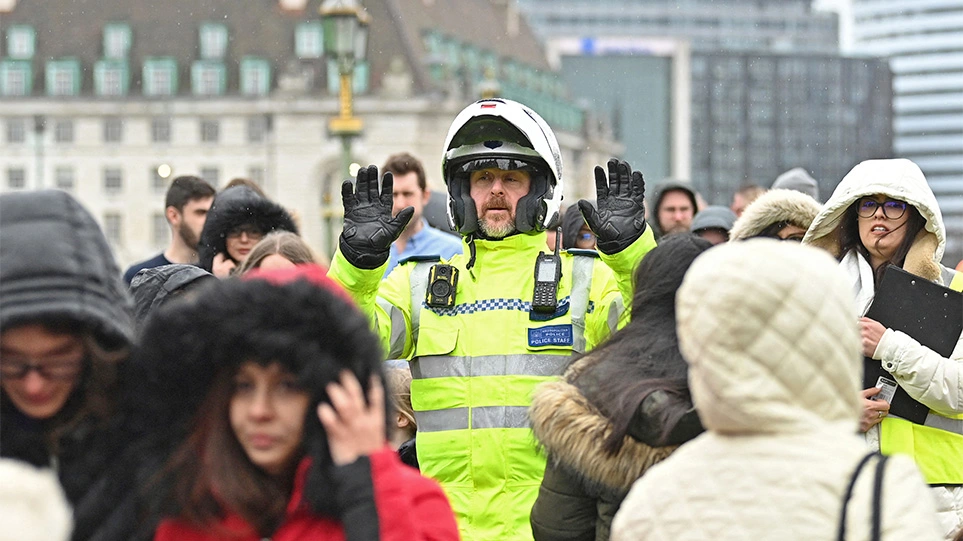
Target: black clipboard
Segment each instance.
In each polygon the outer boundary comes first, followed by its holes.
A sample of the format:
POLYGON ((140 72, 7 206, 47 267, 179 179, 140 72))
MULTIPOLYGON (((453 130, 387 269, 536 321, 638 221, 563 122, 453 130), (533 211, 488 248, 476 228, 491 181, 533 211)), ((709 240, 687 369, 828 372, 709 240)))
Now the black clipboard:
MULTIPOLYGON (((893 265, 889 265, 876 292, 875 298, 866 316, 879 322, 885 327, 903 332, 942 356, 949 357, 956 345, 963 329, 963 294, 909 273, 893 265)), ((930 409, 910 397, 902 387, 898 387, 891 403, 890 413, 918 424, 923 424, 930 409)), ((883 368, 880 361, 864 357, 864 388, 874 387, 879 377, 895 380, 892 375, 883 368)))

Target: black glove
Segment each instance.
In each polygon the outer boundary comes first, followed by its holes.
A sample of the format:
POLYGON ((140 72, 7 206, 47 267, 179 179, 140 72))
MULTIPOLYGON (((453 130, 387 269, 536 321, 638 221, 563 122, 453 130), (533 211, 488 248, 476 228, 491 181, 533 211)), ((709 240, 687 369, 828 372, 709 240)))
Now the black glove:
POLYGON ((646 228, 643 205, 645 184, 641 172, 631 170, 628 162, 611 159, 608 163, 608 181, 604 170, 600 166, 595 166, 595 172, 597 195, 597 209, 589 202, 583 199, 578 202, 579 209, 589 228, 596 234, 598 249, 605 254, 610 255, 620 252, 640 237, 646 228))
POLYGON ((399 212, 397 216, 392 217, 393 185, 392 173, 385 173, 380 194, 378 184, 378 168, 374 164, 358 170, 355 189, 349 179, 342 183, 342 198, 345 212, 344 217, 344 227, 339 240, 340 250, 350 264, 362 269, 376 269, 385 263, 389 257, 390 246, 400 235, 410 220, 414 212, 413 207, 408 207, 399 212))

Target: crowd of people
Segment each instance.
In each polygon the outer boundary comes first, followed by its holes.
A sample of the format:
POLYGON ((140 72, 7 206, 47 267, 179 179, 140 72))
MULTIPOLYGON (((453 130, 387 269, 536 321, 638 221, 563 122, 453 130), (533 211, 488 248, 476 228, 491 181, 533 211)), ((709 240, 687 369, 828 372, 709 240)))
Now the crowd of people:
POLYGON ((195 176, 174 179, 164 202, 173 238, 164 252, 121 273, 98 223, 71 195, 57 190, 0 194, 0 540, 442 540, 817 539, 953 539, 963 533, 963 342, 963 320, 933 319, 932 328, 952 333, 953 351, 937 351, 927 338, 866 316, 890 297, 883 278, 901 272, 943 288, 947 299, 963 289, 963 274, 941 264, 947 236, 938 204, 919 167, 905 159, 868 160, 855 166, 821 204, 817 182, 800 167, 783 174, 768 189, 746 184, 728 207, 707 205, 690 183, 671 179, 648 191, 643 174, 617 158, 595 169, 596 198, 563 207, 563 162, 553 130, 538 114, 520 103, 494 97, 469 105, 454 119, 441 154, 451 231, 429 225, 425 210, 430 198, 423 163, 406 152, 361 170, 343 185, 344 227, 330 261, 302 240, 298 215, 241 178, 219 191, 195 176), (898 388, 929 413, 919 420, 899 417, 884 386, 864 383, 865 366, 881 367, 898 388))

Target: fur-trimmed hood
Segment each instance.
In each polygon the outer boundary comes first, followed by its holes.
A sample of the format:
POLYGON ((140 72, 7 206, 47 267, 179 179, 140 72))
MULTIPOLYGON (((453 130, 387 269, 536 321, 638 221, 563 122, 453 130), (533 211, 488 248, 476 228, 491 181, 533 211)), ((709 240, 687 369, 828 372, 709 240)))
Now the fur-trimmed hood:
POLYGON ((590 354, 575 361, 566 371, 561 381, 545 383, 538 387, 529 412, 534 434, 551 458, 576 475, 588 486, 598 486, 625 491, 651 466, 669 456, 676 447, 651 447, 626 435, 618 452, 613 455, 603 446, 612 431, 612 424, 582 393, 571 381, 584 370, 589 369, 599 361, 598 357, 590 354))
POLYGON ((913 274, 935 282, 941 282, 941 262, 945 248, 946 236, 943 220, 937 201, 920 168, 913 162, 907 159, 866 160, 853 168, 841 181, 808 230, 803 242, 827 250, 838 259, 842 256, 839 236, 841 221, 846 210, 860 197, 879 194, 905 201, 915 207, 925 220, 925 226, 917 236, 904 261, 903 269, 913 274))
POLYGON ((215 255, 222 252, 227 256, 226 243, 226 236, 233 228, 246 224, 255 224, 265 235, 276 230, 283 230, 298 234, 298 230, 291 216, 281 205, 260 196, 253 190, 245 186, 234 186, 217 195, 208 213, 198 246, 199 266, 210 273, 215 255))
POLYGON ((783 189, 772 189, 761 195, 747 206, 741 216, 737 219, 730 232, 730 241, 742 240, 756 236, 773 224, 783 222, 808 230, 821 208, 818 202, 810 196, 795 190, 783 189))
MULTIPOLYGON (((202 288, 195 295, 177 303, 162 305, 148 319, 138 348, 130 360, 139 377, 131 383, 126 405, 132 412, 129 430, 134 436, 157 442, 169 452, 183 442, 199 409, 220 372, 234 369, 247 359, 264 362, 276 360, 295 375, 300 385, 310 394, 313 406, 327 399, 326 384, 338 380, 343 369, 352 372, 366 390, 373 374, 381 375, 381 361, 384 355, 365 318, 339 286, 325 277, 323 269, 316 265, 303 265, 293 268, 267 272, 254 271, 245 277, 216 281, 202 288)), ((313 463, 306 494, 317 510, 331 512, 331 461, 327 440, 314 407, 309 407, 305 419, 305 448, 313 463)))

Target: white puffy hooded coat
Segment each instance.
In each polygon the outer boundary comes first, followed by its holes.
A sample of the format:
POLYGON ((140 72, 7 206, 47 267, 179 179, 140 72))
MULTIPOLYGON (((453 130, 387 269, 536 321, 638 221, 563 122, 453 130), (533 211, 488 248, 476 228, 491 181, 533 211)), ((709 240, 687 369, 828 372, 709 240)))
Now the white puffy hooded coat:
MULTIPOLYGON (((864 441, 856 435, 860 406, 861 362, 860 343, 851 292, 835 261, 823 251, 767 238, 717 246, 698 258, 688 272, 676 299, 680 349, 688 362, 691 396, 707 432, 686 444, 636 482, 614 520, 612 540, 730 540, 803 539, 808 541, 836 539, 844 494, 858 462, 868 453, 864 441)), ((886 540, 927 540, 940 538, 932 498, 910 458, 894 457, 886 463, 882 494, 882 538, 886 540)), ((858 479, 849 505, 846 540, 869 539, 873 468, 865 468, 858 479)))
MULTIPOLYGON (((803 242, 825 249, 839 259, 855 295, 859 315, 865 314, 875 296, 875 291, 870 264, 855 252, 842 254, 839 239, 840 225, 845 211, 860 197, 878 194, 908 202, 917 209, 925 220, 925 227, 917 236, 903 263, 903 270, 947 287, 955 272, 940 265, 947 239, 942 216, 935 197, 919 167, 910 160, 901 159, 863 161, 845 176, 813 222, 803 242)), ((911 397, 943 415, 963 414, 963 334, 949 358, 943 357, 902 332, 886 329, 873 356, 890 372, 911 397)), ((934 486, 939 515, 948 539, 963 523, 963 486, 934 486)), ((874 426, 866 435, 873 448, 879 447, 879 426, 874 426)))

